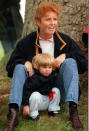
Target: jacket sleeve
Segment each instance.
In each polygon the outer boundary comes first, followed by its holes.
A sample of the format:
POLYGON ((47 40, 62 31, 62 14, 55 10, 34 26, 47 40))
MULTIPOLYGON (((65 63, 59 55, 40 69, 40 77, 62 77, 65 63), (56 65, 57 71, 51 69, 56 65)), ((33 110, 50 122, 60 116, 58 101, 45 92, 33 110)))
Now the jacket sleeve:
POLYGON ((29 79, 31 78, 28 77, 25 82, 23 90, 23 94, 22 101, 22 105, 29 105, 29 98, 32 92, 31 87, 29 84, 30 84, 29 79))
POLYGON ((25 105, 29 105, 29 98, 33 92, 38 91, 39 91, 40 82, 39 81, 38 76, 34 74, 33 76, 27 78, 24 85, 23 91, 23 95, 22 104, 25 105))
POLYGON ((36 33, 34 32, 33 32, 29 34, 22 39, 18 42, 16 47, 12 53, 10 58, 7 64, 6 69, 9 77, 12 77, 13 73, 13 71, 16 65, 19 64, 23 64, 27 61, 32 61, 32 59, 35 54, 35 43, 34 45, 36 37, 36 33))
POLYGON ((24 48, 23 44, 20 40, 20 42, 18 42, 16 47, 12 53, 8 62, 6 66, 6 69, 9 77, 12 77, 14 68, 17 64, 24 64, 25 63, 25 59, 24 48))
POLYGON ((81 74, 85 72, 87 67, 87 61, 84 55, 84 53, 78 45, 73 39, 69 38, 67 44, 68 42, 67 46, 66 57, 68 58, 72 58, 76 60, 78 67, 78 73, 81 74))

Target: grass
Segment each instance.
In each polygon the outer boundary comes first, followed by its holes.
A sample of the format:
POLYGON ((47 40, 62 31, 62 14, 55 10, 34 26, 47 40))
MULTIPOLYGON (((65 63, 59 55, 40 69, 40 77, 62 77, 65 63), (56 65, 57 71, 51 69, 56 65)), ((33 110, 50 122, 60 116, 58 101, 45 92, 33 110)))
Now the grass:
POLYGON ((4 55, 4 51, 2 47, 0 45, 0 61, 2 59, 4 55))
MULTIPOLYGON (((61 104, 61 109, 60 114, 56 117, 48 117, 47 111, 41 112, 40 113, 40 118, 39 122, 33 122, 32 120, 28 120, 27 117, 23 116, 22 113, 22 108, 19 114, 19 124, 15 129, 15 131, 77 131, 73 129, 69 120, 69 116, 68 109, 67 105, 63 104, 61 104)), ((10 89, 11 79, 8 78, 5 71, 5 66, 9 57, 10 54, 8 54, 1 60, 0 65, 0 131, 5 127, 6 121, 6 117, 8 110, 8 101, 9 93, 10 89)), ((88 131, 88 92, 87 73, 86 73, 82 76, 80 76, 81 82, 82 95, 81 95, 78 108, 79 112, 79 116, 84 126, 84 127, 83 131, 88 131)))
MULTIPOLYGON (((72 127, 70 122, 69 120, 68 107, 66 105, 62 104, 61 105, 61 110, 60 114, 56 117, 52 118, 54 117, 48 117, 47 112, 48 111, 40 112, 40 118, 39 122, 33 122, 32 120, 28 120, 27 117, 23 116, 22 113, 22 108, 19 114, 19 124, 15 129, 15 131, 31 131, 29 130, 34 131, 75 131, 72 127)), ((79 113, 80 119, 82 122, 84 126, 84 127, 83 131, 88 131, 88 108, 87 103, 88 99, 87 94, 87 87, 85 90, 84 88, 82 89, 83 93, 80 99, 79 105, 78 109, 79 107, 79 113)), ((7 102, 8 104, 8 96, 7 96, 2 99, 0 99, 0 106, 1 104, 0 111, 0 131, 4 128, 6 121, 6 117, 8 109, 7 102)), ((6 94, 8 93, 7 89, 9 88, 10 89, 8 86, 7 87, 6 91, 4 90, 3 90, 5 95, 6 94)))

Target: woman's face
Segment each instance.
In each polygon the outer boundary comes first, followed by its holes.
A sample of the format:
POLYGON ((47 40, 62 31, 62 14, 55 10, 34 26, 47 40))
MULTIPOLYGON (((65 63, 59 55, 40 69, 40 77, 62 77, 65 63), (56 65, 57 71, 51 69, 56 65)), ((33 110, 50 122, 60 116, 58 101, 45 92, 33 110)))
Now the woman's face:
POLYGON ((51 38, 55 31, 58 25, 58 17, 56 13, 51 11, 47 12, 41 19, 41 20, 37 22, 38 27, 39 25, 40 31, 40 36, 46 39, 47 38, 51 38))

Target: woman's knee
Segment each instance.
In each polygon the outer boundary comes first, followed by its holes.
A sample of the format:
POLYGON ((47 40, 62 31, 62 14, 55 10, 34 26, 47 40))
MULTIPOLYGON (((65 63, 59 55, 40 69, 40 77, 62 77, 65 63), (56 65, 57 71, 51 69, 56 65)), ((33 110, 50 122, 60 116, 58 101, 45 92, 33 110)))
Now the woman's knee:
POLYGON ((13 77, 17 77, 19 80, 21 78, 26 79, 28 75, 27 71, 25 66, 21 64, 17 64, 19 65, 16 65, 13 73, 13 77))
POLYGON ((15 70, 26 70, 26 67, 22 64, 18 64, 15 66, 15 70))
POLYGON ((20 72, 24 73, 22 72, 27 73, 26 67, 22 64, 18 64, 15 66, 14 73, 22 73, 20 72))
POLYGON ((77 65, 76 60, 75 60, 72 58, 69 58, 65 59, 65 60, 62 64, 60 70, 60 72, 64 72, 65 70, 66 73, 70 73, 68 72, 73 73, 75 71, 76 72, 77 71, 78 73, 78 69, 77 65))
POLYGON ((76 60, 72 58, 66 58, 68 59, 64 59, 66 60, 62 63, 68 65, 68 66, 75 65, 73 64, 77 65, 76 60))

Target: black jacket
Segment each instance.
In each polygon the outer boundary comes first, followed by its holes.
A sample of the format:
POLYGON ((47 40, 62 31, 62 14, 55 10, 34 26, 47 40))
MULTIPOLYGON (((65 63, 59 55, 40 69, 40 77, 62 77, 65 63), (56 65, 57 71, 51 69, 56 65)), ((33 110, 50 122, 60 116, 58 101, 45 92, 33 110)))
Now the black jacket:
POLYGON ((44 76, 41 74, 40 73, 38 70, 35 70, 35 74, 31 77, 28 77, 25 82, 23 90, 23 94, 22 105, 29 105, 29 98, 32 93, 36 91, 42 94, 43 95, 48 95, 51 91, 54 86, 55 88, 55 82, 54 82, 56 78, 56 72, 54 72, 50 75, 48 76, 44 76))
MULTIPOLYGON (((17 64, 23 64, 27 61, 30 61, 31 63, 33 56, 37 55, 36 54, 36 44, 37 34, 36 32, 32 32, 32 33, 28 35, 18 42, 16 47, 11 56, 7 64, 6 69, 8 73, 8 76, 11 77, 13 76, 13 72, 14 68, 17 64)), ((58 32, 61 38, 62 38, 62 40, 59 39, 57 35, 56 34, 55 32, 53 36, 54 38, 54 44, 55 42, 54 51, 54 56, 55 58, 61 54, 64 53, 66 54, 66 58, 74 58, 76 60, 78 67, 78 71, 80 74, 85 72, 86 70, 87 63, 85 58, 84 55, 83 51, 82 51, 75 41, 68 36, 62 33, 58 32), (63 40, 67 43, 66 44, 64 47, 63 46, 63 41, 61 41, 63 40), (63 48, 62 48, 62 51, 61 48, 62 46, 63 48)), ((39 53, 42 53, 42 51, 40 47, 39 49, 39 53)), ((39 43, 39 38, 38 40, 38 45, 39 43)))

